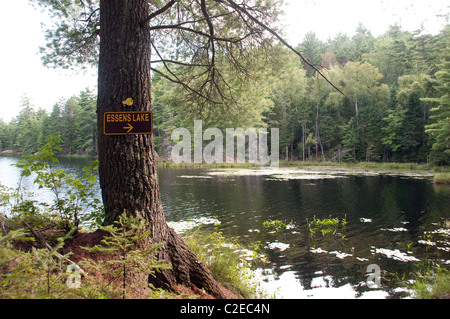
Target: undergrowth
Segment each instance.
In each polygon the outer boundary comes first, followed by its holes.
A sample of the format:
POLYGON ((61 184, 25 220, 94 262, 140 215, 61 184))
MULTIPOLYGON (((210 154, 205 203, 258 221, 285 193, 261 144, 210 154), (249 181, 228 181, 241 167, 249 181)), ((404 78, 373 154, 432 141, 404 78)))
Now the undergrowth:
MULTIPOLYGON (((92 189, 95 182, 96 162, 84 170, 84 176, 76 177, 67 174, 57 166, 58 162, 54 152, 58 150, 59 137, 51 137, 38 153, 25 157, 18 165, 22 170, 22 176, 34 176, 34 182, 41 187, 50 189, 54 195, 53 203, 43 203, 29 197, 21 185, 15 190, 0 185, 0 299, 18 298, 99 299, 132 298, 196 298, 197 296, 178 295, 147 285, 145 278, 170 265, 161 263, 153 257, 161 245, 141 245, 143 239, 150 235, 144 222, 124 215, 113 225, 106 227, 100 226, 103 216, 103 210, 99 201, 94 198, 92 189), (83 227, 102 230, 107 233, 100 245, 84 249, 83 255, 79 256, 67 249, 67 242, 78 232, 83 232, 83 227)), ((185 241, 221 284, 244 298, 266 298, 267 294, 262 290, 252 269, 266 260, 260 249, 260 243, 246 243, 239 237, 228 238, 218 231, 209 232, 199 229, 184 235, 185 241)), ((417 275, 413 288, 416 292, 415 298, 448 298, 450 289, 449 273, 439 267, 417 275)), ((308 223, 308 231, 311 241, 337 239, 344 242, 347 219, 330 218, 328 219, 315 219, 308 223)), ((267 231, 282 232, 291 225, 277 220, 268 220, 263 224, 267 231)))
POLYGON ((241 238, 237 237, 228 238, 224 236, 222 232, 209 232, 199 228, 185 235, 185 242, 192 248, 194 252, 210 271, 215 278, 224 286, 245 298, 263 298, 267 297, 266 293, 261 287, 252 269, 257 265, 265 262, 265 257, 261 251, 261 246, 260 242, 244 244, 241 238))
MULTIPOLYGON (((142 245, 145 238, 149 236, 148 227, 143 221, 122 215, 114 225, 103 227, 101 223, 104 217, 103 206, 94 196, 95 174, 98 163, 93 161, 90 167, 84 168, 84 176, 76 177, 68 174, 58 167, 58 160, 56 154, 60 147, 61 140, 59 136, 50 136, 43 147, 35 154, 24 157, 17 165, 22 171, 22 177, 32 177, 39 188, 47 188, 54 194, 53 203, 46 203, 35 200, 20 184, 15 190, 0 185, 0 299, 13 298, 104 299, 127 298, 194 298, 198 296, 179 295, 147 285, 146 277, 170 266, 161 262, 154 257, 161 245, 142 245), (72 247, 67 247, 67 241, 77 235, 93 229, 99 229, 106 233, 100 245, 85 247, 76 253, 70 252, 72 247)), ((255 259, 257 246, 252 250, 245 250, 235 238, 228 240, 220 233, 197 235, 188 237, 188 243, 210 270, 220 283, 246 297, 257 296, 256 283, 250 283, 249 262, 250 255, 255 259)))
POLYGON ((414 292, 414 297, 418 299, 450 299, 450 274, 448 270, 444 268, 440 267, 435 267, 422 273, 417 273, 417 280, 413 283, 412 288, 414 292))

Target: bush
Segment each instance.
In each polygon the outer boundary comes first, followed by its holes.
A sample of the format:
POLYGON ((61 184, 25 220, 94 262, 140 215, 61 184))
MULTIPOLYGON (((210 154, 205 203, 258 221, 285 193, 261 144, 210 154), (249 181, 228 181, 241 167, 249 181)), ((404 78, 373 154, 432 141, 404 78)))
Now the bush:
POLYGON ((73 274, 67 270, 74 265, 69 258, 70 254, 62 255, 57 251, 64 245, 65 238, 59 238, 59 244, 54 248, 32 248, 27 251, 14 248, 18 242, 29 242, 35 240, 28 232, 22 229, 12 230, 5 236, 0 236, 0 298, 4 299, 8 298, 33 299, 61 299, 90 298, 94 290, 92 286, 85 286, 84 289, 72 289, 68 283, 69 283, 73 274))
POLYGON ((107 291, 116 297, 120 296, 123 299, 130 297, 148 297, 152 291, 148 285, 148 276, 153 274, 161 269, 171 268, 171 265, 162 263, 156 259, 156 252, 164 243, 155 244, 148 247, 142 245, 145 239, 150 236, 147 223, 140 219, 127 216, 125 211, 114 224, 99 228, 109 233, 102 241, 103 245, 97 245, 91 248, 85 247, 82 248, 90 252, 99 252, 103 254, 112 256, 113 258, 95 260, 85 258, 81 264, 100 273, 110 278, 109 281, 103 281, 99 282, 99 290, 103 293, 107 291))
POLYGON ((48 188, 54 195, 54 199, 51 205, 47 203, 35 201, 25 201, 20 188, 16 191, 16 199, 18 204, 13 208, 12 212, 20 216, 36 217, 42 210, 56 219, 60 227, 68 231, 74 227, 78 227, 83 224, 85 226, 91 227, 99 225, 102 221, 104 216, 103 206, 99 199, 95 198, 94 186, 96 185, 95 173, 98 168, 98 161, 91 162, 91 166, 83 168, 85 174, 79 179, 69 175, 61 169, 55 166, 59 161, 55 156, 55 152, 59 151, 62 141, 59 135, 55 136, 52 135, 44 141, 47 143, 35 154, 26 156, 15 165, 22 169, 21 176, 24 177, 35 175, 34 183, 38 184, 39 188, 48 188))

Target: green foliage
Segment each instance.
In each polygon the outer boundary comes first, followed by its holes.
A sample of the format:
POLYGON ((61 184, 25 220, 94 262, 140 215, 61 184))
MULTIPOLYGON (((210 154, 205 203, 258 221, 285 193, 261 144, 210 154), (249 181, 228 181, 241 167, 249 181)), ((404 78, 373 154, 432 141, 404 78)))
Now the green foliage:
POLYGON ((41 112, 36 112, 33 107, 30 98, 26 96, 23 96, 20 104, 21 109, 17 117, 13 121, 12 126, 8 130, 10 135, 10 141, 6 144, 13 148, 20 148, 26 153, 32 153, 36 150, 40 141, 40 134, 38 134, 40 124, 45 113, 41 112))
POLYGON ((338 239, 342 241, 345 240, 346 235, 342 233, 344 232, 348 222, 347 222, 346 218, 339 219, 339 218, 317 219, 314 217, 310 223, 307 219, 308 224, 309 236, 314 246, 315 244, 315 240, 317 235, 322 235, 322 238, 327 242, 330 237, 338 239))
MULTIPOLYGON (((215 82, 220 82, 223 95, 228 97, 227 106, 214 104, 219 92, 211 87, 212 82, 204 56, 190 60, 194 44, 203 44, 197 33, 179 35, 175 29, 162 38, 154 37, 161 58, 171 59, 165 64, 173 73, 165 73, 161 64, 155 66, 152 85, 155 148, 162 157, 168 158, 171 148, 170 134, 175 127, 191 128, 194 119, 202 119, 205 127, 216 127, 223 129, 230 127, 276 127, 280 129, 280 153, 288 159, 336 161, 410 162, 444 164, 449 163, 448 84, 448 27, 436 35, 425 34, 423 29, 412 32, 406 31, 397 25, 392 26, 383 34, 376 38, 361 23, 352 37, 341 33, 325 42, 319 39, 311 31, 295 46, 335 84, 345 93, 347 99, 337 93, 306 64, 302 64, 287 49, 277 46, 268 47, 263 43, 253 43, 236 51, 217 50, 215 82), (204 99, 194 98, 192 88, 201 88, 204 99), (168 79, 175 77, 189 86, 181 86, 168 79)), ((50 134, 60 134, 63 140, 60 153, 96 155, 97 133, 96 97, 87 89, 76 96, 55 104, 51 113, 34 109, 29 98, 23 97, 20 114, 10 123, 0 122, 0 150, 10 149, 27 153, 35 153, 50 134)), ((97 55, 99 18, 98 1, 62 1, 36 0, 32 2, 47 9, 58 22, 47 32, 48 44, 43 50, 44 60, 48 65, 67 67, 75 65, 96 63, 97 55), (76 47, 79 54, 70 54, 76 47), (82 18, 74 22, 75 15, 82 18)), ((225 38, 235 35, 242 27, 237 20, 227 16, 214 30, 225 38)), ((273 19, 278 15, 272 1, 257 2, 259 7, 273 19)), ((189 16, 202 17, 201 12, 180 2, 176 4, 189 16)), ((211 15, 223 13, 221 6, 214 2, 208 5, 211 15)), ((150 1, 150 6, 154 9, 161 6, 161 2, 150 1)), ((177 19, 169 9, 164 17, 168 19, 177 19)))
POLYGON ((439 97, 434 98, 430 97, 423 101, 432 103, 437 106, 431 110, 431 117, 435 122, 427 126, 427 132, 431 134, 435 138, 435 142, 433 145, 433 150, 442 151, 448 156, 450 153, 450 123, 449 119, 450 113, 450 54, 447 47, 450 45, 450 40, 448 40, 448 36, 450 33, 450 29, 446 28, 447 40, 447 46, 443 54, 442 64, 439 65, 439 72, 436 73, 436 77, 441 82, 437 89, 439 93, 439 97))
POLYGON ((382 128, 382 129, 385 134, 382 139, 382 143, 387 147, 394 153, 398 152, 401 148, 403 144, 402 137, 404 133, 402 123, 403 123, 406 110, 404 110, 401 106, 397 106, 394 110, 387 110, 387 116, 382 120, 388 125, 382 128))
MULTIPOLYGON (((255 91, 247 90, 251 103, 263 112, 265 126, 280 128, 280 153, 288 159, 347 161, 400 162, 441 162, 441 150, 431 150, 432 138, 423 129, 438 119, 430 114, 431 103, 421 99, 436 96, 434 75, 438 64, 437 53, 445 44, 445 32, 435 36, 421 34, 422 30, 413 33, 404 31, 398 26, 391 27, 384 35, 374 38, 363 25, 359 25, 355 36, 351 38, 344 34, 339 34, 328 42, 322 42, 310 31, 298 48, 317 66, 321 65, 328 78, 342 90, 348 98, 343 97, 334 91, 321 79, 316 79, 313 70, 306 66, 301 70, 297 59, 283 48, 274 49, 270 65, 262 72, 255 72, 252 81, 261 88, 255 91), (263 96, 269 108, 259 108, 263 96)), ((163 85, 154 95, 158 110, 168 110, 164 123, 167 138, 174 127, 191 127, 194 119, 205 119, 213 113, 217 114, 213 121, 208 122, 205 126, 222 128, 225 122, 236 127, 242 123, 230 121, 230 112, 225 113, 218 107, 204 107, 198 112, 177 112, 175 106, 184 106, 185 95, 182 90, 168 92, 165 88, 171 86, 163 85), (184 114, 177 120, 177 114, 184 114)), ((255 117, 244 123, 249 127, 258 127, 260 118, 255 117)), ((239 116, 250 114, 250 109, 240 108, 239 116)), ((158 142, 165 143, 162 135, 158 142)), ((194 104, 191 109, 199 109, 194 104)), ((155 117, 157 127, 159 119, 155 117)))
POLYGON ((99 199, 95 198, 94 186, 96 185, 96 179, 95 174, 98 168, 98 161, 91 162, 91 166, 83 169, 84 174, 80 179, 68 174, 56 166, 58 162, 55 152, 61 149, 60 145, 62 141, 60 137, 51 135, 45 142, 44 146, 35 154, 26 156, 15 165, 22 170, 21 175, 23 177, 35 175, 34 183, 41 188, 47 188, 53 193, 54 197, 53 204, 48 207, 48 203, 39 203, 36 201, 20 201, 13 210, 13 213, 32 216, 37 216, 42 208, 47 209, 48 214, 58 219, 59 226, 67 230, 81 225, 98 224, 102 222, 103 216, 103 208, 99 199))
POLYGON ((145 277, 137 281, 131 281, 133 275, 139 274, 152 275, 156 271, 170 266, 156 260, 155 253, 162 244, 155 245, 145 248, 142 244, 149 234, 147 224, 135 218, 127 217, 123 214, 116 225, 102 228, 110 234, 104 238, 103 245, 95 246, 86 250, 103 254, 101 258, 86 258, 77 265, 70 260, 72 253, 61 255, 59 252, 73 231, 58 239, 56 246, 37 249, 33 247, 29 250, 14 248, 27 242, 36 240, 28 232, 22 229, 10 230, 8 234, 0 237, 0 298, 71 299, 91 299, 141 297, 154 298, 170 298, 175 296, 161 290, 151 289, 143 296, 146 281, 145 277))
POLYGON ((264 229, 269 232, 279 232, 283 231, 287 229, 291 226, 293 225, 292 221, 287 224, 284 222, 280 220, 270 220, 272 219, 265 221, 264 220, 263 225, 264 229))
MULTIPOLYGON (((234 105, 226 106, 222 105, 218 106, 211 102, 199 102, 193 101, 191 96, 185 92, 184 88, 176 85, 157 73, 152 77, 152 94, 154 101, 152 107, 154 118, 154 129, 155 147, 159 154, 167 158, 170 153, 171 141, 170 136, 173 128, 182 127, 192 130, 193 126, 193 120, 202 120, 204 128, 216 127, 221 129, 243 127, 241 128, 257 127, 265 127, 264 115, 272 105, 270 95, 272 87, 276 81, 269 68, 258 67, 247 71, 245 80, 236 76, 232 69, 226 65, 221 65, 223 81, 227 82, 232 88, 234 105)), ((255 65, 259 62, 262 66, 266 62, 255 53, 249 53, 255 65)), ((178 72, 189 72, 189 68, 179 66, 178 72)))
POLYGON ((0 211, 1 214, 5 208, 10 206, 11 204, 12 193, 12 189, 3 185, 0 182, 0 207, 3 209, 1 210, 0 211))
MULTIPOLYGON (((150 244, 146 241, 149 235, 148 224, 140 219, 128 216, 124 213, 115 224, 100 228, 110 234, 104 237, 102 244, 91 247, 83 247, 90 255, 82 254, 82 259, 76 266, 69 258, 78 256, 71 254, 62 255, 58 253, 72 233, 58 239, 54 247, 27 250, 14 248, 20 243, 34 242, 35 238, 29 237, 30 233, 22 229, 10 230, 6 236, 0 236, 0 298, 103 299, 130 298, 177 298, 181 297, 147 285, 147 278, 162 269, 170 268, 170 265, 160 262, 156 256, 158 250, 163 244, 150 244)), ((221 232, 207 233, 198 231, 187 236, 186 242, 211 271, 216 279, 222 284, 247 298, 257 298, 266 297, 265 293, 260 287, 251 269, 266 259, 260 252, 260 243, 256 242, 248 245, 243 245, 240 237, 226 238, 221 232)))
POLYGON ((96 96, 91 91, 87 90, 81 92, 78 101, 78 109, 76 118, 74 120, 76 130, 74 143, 71 148, 73 153, 77 153, 93 155, 97 154, 97 125, 96 102, 96 96))
POLYGON ((439 173, 434 176, 434 183, 439 184, 450 184, 450 173, 439 173))
POLYGON ((42 109, 36 110, 32 103, 31 99, 26 96, 22 97, 21 110, 17 116, 9 123, 0 122, 0 150, 12 150, 19 153, 28 154, 32 154, 45 144, 45 139, 51 135, 61 135, 62 140, 60 154, 71 154, 92 155, 96 155, 97 130, 96 97, 90 89, 86 89, 77 96, 73 96, 66 100, 62 99, 54 105, 50 114, 46 111, 42 109))
POLYGON ((41 7, 49 13, 53 20, 53 28, 46 30, 45 35, 47 42, 46 46, 40 48, 42 59, 45 65, 53 67, 69 68, 75 65, 82 66, 91 66, 96 64, 98 59, 99 31, 99 12, 98 8, 99 4, 99 0, 86 0, 82 1, 68 0, 57 1, 53 0, 30 0, 33 5, 41 7))
POLYGON ((94 198, 95 174, 98 164, 94 161, 91 166, 83 169, 84 174, 80 179, 67 174, 57 166, 58 160, 55 153, 60 151, 61 137, 52 135, 45 140, 45 144, 34 154, 25 156, 15 165, 22 170, 21 177, 34 176, 34 182, 41 188, 47 188, 54 194, 54 201, 50 204, 31 199, 27 199, 21 186, 15 191, 4 187, 0 188, 0 200, 7 209, 8 219, 2 219, 2 231, 5 235, 0 239, 1 257, 1 283, 4 290, 4 298, 85 298, 90 295, 92 291, 90 285, 84 290, 70 289, 66 283, 71 274, 66 271, 67 266, 74 265, 68 258, 71 254, 63 255, 59 253, 65 242, 81 225, 86 226, 101 222, 103 218, 101 202, 94 198), (36 241, 32 248, 16 249, 15 245, 24 241, 36 241))
POLYGON ((437 266, 431 268, 429 264, 425 270, 416 272, 416 280, 413 281, 413 284, 407 284, 412 288, 413 292, 413 297, 419 299, 448 299, 450 296, 450 276, 449 271, 445 268, 437 266))
POLYGON ((90 287, 85 287, 85 289, 71 289, 67 284, 71 274, 66 270, 73 264, 68 258, 70 254, 62 255, 58 252, 70 234, 64 237, 58 238, 58 243, 54 248, 50 249, 46 248, 26 250, 14 248, 18 243, 34 242, 35 238, 29 237, 30 233, 22 229, 11 230, 6 236, 0 236, 0 298, 41 299, 58 299, 91 298, 90 287))
MULTIPOLYGON (((149 245, 147 241, 150 236, 150 231, 148 225, 144 220, 134 217, 127 216, 125 211, 114 224, 116 225, 102 226, 99 228, 109 233, 102 241, 103 245, 97 245, 91 248, 87 247, 82 247, 90 252, 98 252, 108 255, 112 255, 112 259, 96 261, 92 259, 87 259, 81 264, 90 269, 94 269, 104 274, 112 275, 111 282, 118 279, 121 284, 119 290, 121 290, 121 298, 126 299, 130 292, 135 293, 147 288, 146 284, 148 281, 145 276, 152 276, 158 271, 172 267, 171 265, 163 263, 157 259, 156 253, 165 243, 161 243, 149 245), (141 273, 141 277, 136 275, 141 273)), ((104 283, 99 291, 105 291, 109 288, 109 283, 104 283)))
POLYGON ((260 243, 258 242, 247 245, 243 244, 242 239, 238 237, 227 238, 220 232, 209 233, 198 229, 192 233, 187 235, 185 239, 186 242, 198 257, 206 266, 211 272, 214 277, 223 285, 235 291, 245 298, 255 298, 264 297, 264 293, 259 286, 255 279, 254 274, 251 270, 257 263, 265 262, 265 258, 260 251, 260 243))
MULTIPOLYGON (((298 51, 302 52, 305 59, 313 65, 317 66, 321 65, 322 61, 322 57, 325 52, 325 45, 316 37, 315 33, 310 31, 306 34, 302 43, 297 47, 298 51)), ((309 66, 305 64, 305 68, 307 71, 308 76, 314 75, 316 71, 309 66)))

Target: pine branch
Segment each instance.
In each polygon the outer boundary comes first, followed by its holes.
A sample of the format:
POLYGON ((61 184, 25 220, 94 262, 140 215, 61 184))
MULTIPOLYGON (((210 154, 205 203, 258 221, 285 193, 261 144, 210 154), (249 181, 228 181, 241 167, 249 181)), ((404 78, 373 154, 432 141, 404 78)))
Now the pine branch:
MULTIPOLYGON (((237 4, 231 0, 223 0, 229 3, 231 7, 237 11, 241 12, 246 16, 252 21, 267 31, 274 36, 285 46, 290 50, 300 57, 304 62, 306 64, 316 71, 323 78, 335 89, 341 94, 345 97, 348 97, 338 88, 324 75, 312 64, 304 58, 302 54, 295 49, 274 30, 270 28, 266 25, 260 21, 250 13, 243 7, 237 4)), ((215 1, 222 3, 222 0, 215 1)))
POLYGON ((199 64, 182 62, 168 59, 161 59, 159 60, 154 60, 150 62, 153 63, 167 63, 180 65, 190 67, 209 67, 209 65, 205 64, 199 64))
POLYGON ((171 0, 163 7, 150 14, 141 24, 141 28, 142 27, 146 24, 152 19, 170 9, 175 3, 179 1, 180 0, 171 0))

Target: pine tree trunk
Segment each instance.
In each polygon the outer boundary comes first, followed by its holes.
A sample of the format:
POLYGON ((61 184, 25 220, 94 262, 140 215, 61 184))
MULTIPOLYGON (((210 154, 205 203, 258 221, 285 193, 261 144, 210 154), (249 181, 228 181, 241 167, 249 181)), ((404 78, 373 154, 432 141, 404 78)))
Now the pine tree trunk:
POLYGON ((128 215, 144 217, 149 223, 152 235, 148 244, 166 242, 159 252, 159 258, 173 265, 171 269, 162 271, 156 278, 149 278, 157 286, 174 291, 179 283, 189 287, 192 283, 219 298, 224 297, 218 285, 209 272, 182 240, 166 223, 161 203, 158 182, 156 160, 152 135, 134 135, 108 136, 103 134, 103 117, 105 112, 142 111, 151 111, 151 73, 150 69, 151 53, 151 39, 148 25, 140 25, 149 15, 148 0, 100 0, 100 49, 98 77, 98 131, 99 175, 106 215, 105 224, 112 224, 125 210, 128 215), (132 98, 134 102, 132 107, 121 104, 128 98, 132 98))

